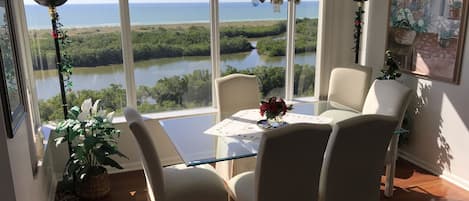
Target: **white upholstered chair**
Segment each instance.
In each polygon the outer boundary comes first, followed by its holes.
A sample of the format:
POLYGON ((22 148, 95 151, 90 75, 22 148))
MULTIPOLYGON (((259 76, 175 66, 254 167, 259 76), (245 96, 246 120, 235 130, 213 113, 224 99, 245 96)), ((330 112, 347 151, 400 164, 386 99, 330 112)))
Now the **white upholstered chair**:
POLYGON ((183 164, 162 168, 158 153, 153 141, 150 133, 146 127, 140 114, 135 110, 130 108, 126 108, 124 113, 129 126, 140 148, 142 161, 150 197, 151 201, 185 201, 189 200, 210 201, 226 201, 228 198, 228 194, 224 186, 223 180, 218 176, 213 168, 209 165, 205 165, 194 167, 187 167, 183 164))
POLYGON ((257 158, 257 166, 255 171, 245 172, 234 177, 227 183, 230 190, 230 195, 237 201, 316 201, 317 199, 320 172, 326 147, 331 131, 330 125, 308 124, 302 123, 300 124, 291 124, 286 127, 273 130, 265 133, 262 137, 257 158))
POLYGON ((260 99, 260 94, 259 87, 257 79, 255 75, 235 74, 231 74, 226 76, 216 79, 216 91, 218 114, 218 120, 222 120, 243 109, 250 109, 259 107, 260 99))
POLYGON ((326 149, 325 156, 321 173, 319 189, 319 201, 380 201, 380 181, 382 169, 385 158, 385 153, 394 130, 398 122, 396 118, 382 115, 362 115, 338 122, 335 124, 326 149))
POLYGON ((319 114, 319 115, 324 117, 328 117, 332 119, 333 123, 337 122, 353 117, 358 116, 362 110, 365 98, 368 92, 370 84, 371 74, 372 69, 368 67, 356 65, 357 66, 345 67, 338 67, 333 69, 331 73, 331 77, 329 82, 328 101, 332 101, 337 104, 340 104, 351 109, 355 111, 348 110, 332 109, 327 110, 319 114))
POLYGON ((330 79, 329 83, 328 100, 336 102, 354 109, 358 111, 361 111, 367 93, 370 85, 371 79, 371 73, 372 69, 369 67, 360 66, 356 66, 346 67, 337 67, 332 70, 330 79))
MULTIPOLYGON (((399 122, 397 129, 401 127, 405 112, 410 101, 411 89, 394 80, 375 80, 370 88, 364 103, 362 114, 378 114, 391 116, 397 118, 399 122)), ((387 180, 384 193, 386 196, 391 197, 393 193, 393 182, 395 171, 395 163, 397 155, 399 135, 393 135, 387 152, 386 165, 386 180, 387 180)))
MULTIPOLYGON (((218 113, 217 114, 217 121, 220 121, 243 109, 251 109, 259 107, 260 99, 260 92, 257 78, 253 75, 237 74, 232 74, 216 79, 215 82, 218 113)), ((255 167, 255 158, 246 158, 230 161, 218 162, 216 165, 217 172, 226 180, 237 174, 247 171, 253 170, 255 167)), ((219 147, 218 151, 224 151, 229 150, 224 147, 219 147)), ((220 146, 225 143, 221 143, 220 146)))

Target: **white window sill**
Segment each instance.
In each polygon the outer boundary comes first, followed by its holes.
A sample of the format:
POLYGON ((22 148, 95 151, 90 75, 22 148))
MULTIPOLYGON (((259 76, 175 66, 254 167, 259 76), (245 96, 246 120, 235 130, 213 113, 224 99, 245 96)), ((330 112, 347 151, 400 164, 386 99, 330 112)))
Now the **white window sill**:
MULTIPOLYGON (((204 108, 187 109, 183 110, 173 111, 154 113, 142 114, 143 119, 150 119, 159 120, 164 119, 177 118, 191 116, 209 114, 218 112, 216 111, 218 110, 214 107, 202 107, 204 108)), ((310 103, 318 100, 314 97, 298 97, 300 98, 295 98, 291 101, 287 101, 288 104, 291 104, 310 103)), ((113 121, 114 124, 119 123, 124 123, 126 122, 125 117, 121 116, 122 117, 115 117, 113 121)))
MULTIPOLYGON (((172 111, 155 113, 141 114, 144 119, 157 119, 155 120, 174 118, 184 117, 214 113, 218 112, 217 111, 217 109, 213 107, 203 107, 205 108, 186 109, 184 110, 172 111)), ((126 123, 125 117, 121 116, 113 118, 113 123, 115 124, 122 123, 126 123)))

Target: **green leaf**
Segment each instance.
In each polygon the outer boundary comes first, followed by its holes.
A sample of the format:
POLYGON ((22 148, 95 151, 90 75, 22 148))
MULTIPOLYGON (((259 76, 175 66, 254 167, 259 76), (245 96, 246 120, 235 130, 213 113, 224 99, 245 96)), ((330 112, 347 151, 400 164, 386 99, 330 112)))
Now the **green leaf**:
POLYGON ((57 146, 64 142, 65 140, 66 142, 66 138, 64 137, 58 137, 54 139, 56 143, 56 147, 57 146))
POLYGON ((77 118, 80 113, 80 108, 77 106, 73 106, 69 111, 68 118, 73 119, 77 119, 77 118))
POLYGON ((69 130, 68 135, 68 139, 72 140, 76 138, 78 135, 79 137, 80 132, 78 131, 69 130))
POLYGON ((86 173, 82 173, 79 177, 80 180, 84 180, 84 178, 85 178, 87 174, 86 173))
POLYGON ((94 137, 88 137, 84 140, 84 144, 85 150, 90 150, 99 142, 101 141, 94 137))
POLYGON ((124 168, 117 163, 117 162, 112 159, 108 157, 105 157, 105 159, 103 165, 108 165, 115 168, 119 169, 123 169, 124 168))
POLYGON ((113 155, 115 154, 119 156, 124 158, 129 159, 127 156, 117 150, 117 148, 112 146, 107 143, 105 143, 97 150, 101 152, 106 152, 110 154, 108 155, 113 155))

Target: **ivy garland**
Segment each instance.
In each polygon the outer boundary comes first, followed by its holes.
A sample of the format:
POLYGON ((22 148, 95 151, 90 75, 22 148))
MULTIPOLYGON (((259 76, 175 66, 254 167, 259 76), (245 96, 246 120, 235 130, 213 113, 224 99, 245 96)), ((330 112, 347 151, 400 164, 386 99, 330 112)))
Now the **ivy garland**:
POLYGON ((54 39, 58 39, 61 51, 61 62, 59 63, 60 67, 60 73, 62 73, 64 80, 64 85, 67 92, 71 92, 72 90, 73 84, 71 80, 71 76, 73 71, 72 60, 69 54, 68 53, 67 48, 72 41, 71 40, 68 35, 67 31, 63 29, 63 25, 59 20, 59 15, 57 12, 53 11, 54 12, 50 15, 52 16, 52 20, 56 20, 57 28, 56 32, 52 32, 52 36, 54 39))
POLYGON ((358 3, 358 7, 356 11, 355 12, 354 26, 355 28, 353 38, 354 36, 354 47, 352 48, 355 52, 355 63, 358 63, 358 57, 360 49, 360 42, 362 26, 363 25, 362 18, 363 13, 364 15, 363 5, 364 1, 368 1, 366 0, 353 0, 358 3))

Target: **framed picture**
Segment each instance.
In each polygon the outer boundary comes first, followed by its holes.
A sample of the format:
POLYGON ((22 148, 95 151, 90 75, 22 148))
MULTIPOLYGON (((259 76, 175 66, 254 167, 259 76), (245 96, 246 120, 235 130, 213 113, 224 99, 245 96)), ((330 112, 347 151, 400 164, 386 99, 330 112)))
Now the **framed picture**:
POLYGON ((423 77, 459 84, 464 42, 465 38, 467 17, 468 13, 468 0, 389 0, 390 6, 390 10, 387 47, 392 51, 393 55, 400 64, 401 71, 417 75, 423 77))
POLYGON ((23 120, 25 115, 23 100, 21 81, 21 75, 18 66, 18 61, 15 53, 16 49, 14 42, 14 27, 11 22, 12 22, 11 10, 9 0, 0 0, 0 67, 0 76, 1 80, 0 85, 1 92, 0 96, 2 109, 6 127, 7 127, 7 133, 8 137, 12 138, 18 127, 23 120))

